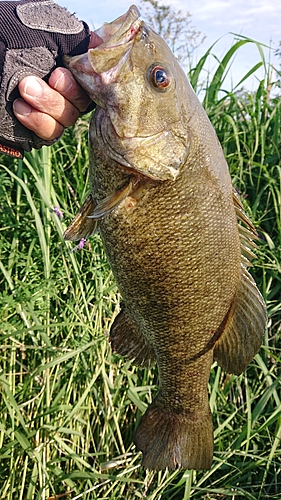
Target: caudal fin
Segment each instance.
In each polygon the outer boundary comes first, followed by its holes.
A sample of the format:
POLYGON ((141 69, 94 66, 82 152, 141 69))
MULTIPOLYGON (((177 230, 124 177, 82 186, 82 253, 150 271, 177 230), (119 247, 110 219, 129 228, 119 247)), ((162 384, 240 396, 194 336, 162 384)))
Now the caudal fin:
POLYGON ((141 421, 136 433, 134 441, 137 447, 143 454, 143 467, 147 469, 156 470, 164 470, 167 468, 173 470, 177 468, 192 469, 208 469, 211 467, 213 455, 213 429, 211 413, 201 414, 174 413, 159 406, 154 402, 148 409, 141 421))

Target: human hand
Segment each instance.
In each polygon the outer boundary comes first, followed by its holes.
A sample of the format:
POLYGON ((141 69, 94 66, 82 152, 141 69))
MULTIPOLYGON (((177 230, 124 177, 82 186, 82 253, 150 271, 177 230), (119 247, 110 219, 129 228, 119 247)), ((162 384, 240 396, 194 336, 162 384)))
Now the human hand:
POLYGON ((46 141, 53 141, 59 138, 63 132, 65 127, 69 127, 75 123, 81 112, 85 112, 91 103, 91 101, 89 97, 76 81, 68 69, 61 67, 54 70, 51 74, 48 83, 38 77, 33 76, 29 76, 20 81, 18 87, 21 98, 16 99, 13 104, 13 111, 18 120, 26 127, 36 133, 36 135, 46 141))
POLYGON ((29 151, 33 148, 39 148, 44 144, 51 145, 61 134, 65 126, 72 125, 81 111, 85 111, 90 101, 86 94, 75 81, 69 71, 63 68, 63 56, 81 54, 91 47, 91 42, 97 35, 92 35, 87 25, 51 0, 21 0, 17 1, 0 1, 0 151, 19 158, 24 150, 29 151), (37 91, 41 89, 41 97, 37 91))
MULTIPOLYGON (((69 70, 62 67, 57 67, 51 74, 47 83, 43 80, 34 76, 27 77, 20 81, 18 87, 21 98, 16 99, 13 104, 13 110, 16 117, 24 126, 33 131, 40 137, 45 140, 50 141, 56 140, 63 132, 64 128, 73 125, 76 121, 80 114, 84 112, 88 109, 92 102, 88 95, 77 82, 69 70)), ((93 48, 99 45, 103 40, 92 31, 88 48, 93 48)))

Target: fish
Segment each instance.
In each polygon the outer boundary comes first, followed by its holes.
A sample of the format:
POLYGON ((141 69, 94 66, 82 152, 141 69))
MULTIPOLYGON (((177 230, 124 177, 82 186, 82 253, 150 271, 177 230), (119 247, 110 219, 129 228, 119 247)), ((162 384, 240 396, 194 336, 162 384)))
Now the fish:
POLYGON ((90 194, 65 232, 64 239, 72 241, 89 238, 98 229, 122 299, 119 312, 111 326, 110 339, 112 350, 143 368, 157 364, 159 381, 158 393, 142 417, 134 438, 135 445, 142 453, 142 466, 149 470, 210 469, 214 451, 212 418, 208 398, 208 386, 211 368, 214 361, 229 373, 241 374, 261 347, 266 323, 266 310, 264 301, 248 269, 255 255, 257 233, 232 185, 227 163, 214 129, 178 61, 164 40, 142 20, 139 10, 133 4, 126 13, 111 23, 106 23, 96 31, 102 42, 84 54, 65 59, 65 64, 96 104, 89 128, 90 168, 90 194))

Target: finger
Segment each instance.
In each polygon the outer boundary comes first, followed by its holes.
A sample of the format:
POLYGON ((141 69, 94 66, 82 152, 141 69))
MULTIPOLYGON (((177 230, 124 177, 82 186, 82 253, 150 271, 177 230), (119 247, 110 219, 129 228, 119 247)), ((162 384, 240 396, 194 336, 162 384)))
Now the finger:
POLYGON ((62 95, 70 102, 81 112, 85 111, 88 107, 90 105, 91 101, 88 95, 82 88, 75 79, 71 73, 68 69, 61 67, 57 67, 52 73, 49 78, 48 83, 51 87, 62 95))
POLYGON ((13 106, 13 110, 15 115, 21 123, 29 129, 33 131, 41 138, 45 140, 50 141, 54 140, 60 137, 64 130, 64 127, 59 122, 49 115, 35 109, 22 99, 19 98, 14 101, 13 106))
POLYGON ((88 49, 97 47, 103 43, 103 39, 98 35, 94 32, 91 32, 90 41, 88 48, 88 49))
POLYGON ((65 127, 73 125, 79 116, 79 110, 69 101, 57 91, 50 87, 46 82, 35 76, 30 76, 23 79, 18 85, 19 91, 22 98, 34 109, 48 115, 65 127))

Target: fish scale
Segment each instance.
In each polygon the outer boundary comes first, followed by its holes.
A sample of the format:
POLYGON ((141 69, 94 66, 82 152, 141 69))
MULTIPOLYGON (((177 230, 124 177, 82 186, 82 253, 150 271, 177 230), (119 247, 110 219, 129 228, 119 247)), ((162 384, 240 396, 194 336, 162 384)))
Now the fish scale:
POLYGON ((156 361, 159 374, 159 391, 141 420, 135 436, 136 446, 143 452, 143 467, 155 470, 182 468, 206 469, 211 466, 213 454, 213 426, 208 400, 208 384, 211 366, 214 359, 225 369, 234 373, 241 373, 259 349, 264 333, 266 318, 264 302, 246 266, 253 254, 255 231, 232 187, 228 168, 215 132, 179 64, 165 42, 142 21, 136 7, 132 6, 126 14, 96 32, 104 41, 85 55, 68 58, 66 64, 98 106, 92 117, 89 130, 90 150, 90 194, 65 233, 65 239, 75 240, 88 237, 98 228, 122 298, 121 309, 113 324, 110 334, 112 348, 138 365, 151 366, 156 361))
MULTIPOLYGON (((226 228, 217 222, 224 211, 218 202, 216 191, 212 196, 213 201, 206 196, 206 185, 202 178, 197 190, 194 181, 190 190, 184 179, 179 177, 171 191, 171 182, 153 187, 131 211, 121 205, 110 215, 99 223, 104 245, 120 291, 131 319, 140 329, 154 350, 159 371, 160 386, 157 401, 167 417, 176 412, 179 416, 179 406, 183 408, 187 423, 180 422, 179 426, 188 432, 192 413, 199 415, 203 414, 204 432, 211 433, 212 425, 209 409, 207 387, 213 355, 210 349, 196 361, 187 361, 204 350, 210 339, 210 331, 216 332, 227 311, 238 284, 240 269, 240 253, 233 251, 240 246, 238 232, 229 240, 226 228), (215 259, 218 245, 224 246, 227 259, 220 255, 215 259), (215 211, 214 224, 210 225, 209 215, 213 204, 215 211), (235 254, 238 273, 234 273, 233 259, 230 254, 235 254), (188 213, 187 217, 177 217, 181 212, 188 213), (212 258, 212 267, 208 270, 208 264, 212 258), (221 282, 225 285, 220 289, 217 285, 221 282), (198 204, 200 208, 200 218, 198 218, 198 204), (181 405, 174 404, 177 399, 181 405)), ((137 431, 136 442, 140 449, 145 449, 147 433, 145 420, 137 431)), ((197 467, 197 455, 189 455, 194 445, 189 448, 188 461, 181 454, 180 465, 186 468, 197 467)), ((157 461, 151 463, 146 456, 143 465, 158 469, 157 461)), ((109 177, 113 176, 116 165, 107 165, 106 173, 109 177)), ((179 462, 172 456, 166 465, 172 469, 179 462)), ((209 442, 210 456, 212 448, 212 438, 204 436, 204 445, 209 442)), ((200 467, 210 467, 210 459, 203 455, 204 462, 200 467)), ((232 225, 237 225, 233 207, 232 225)), ((103 189, 99 190, 104 196, 105 180, 103 189)), ((165 418, 161 413, 161 426, 165 418)))

